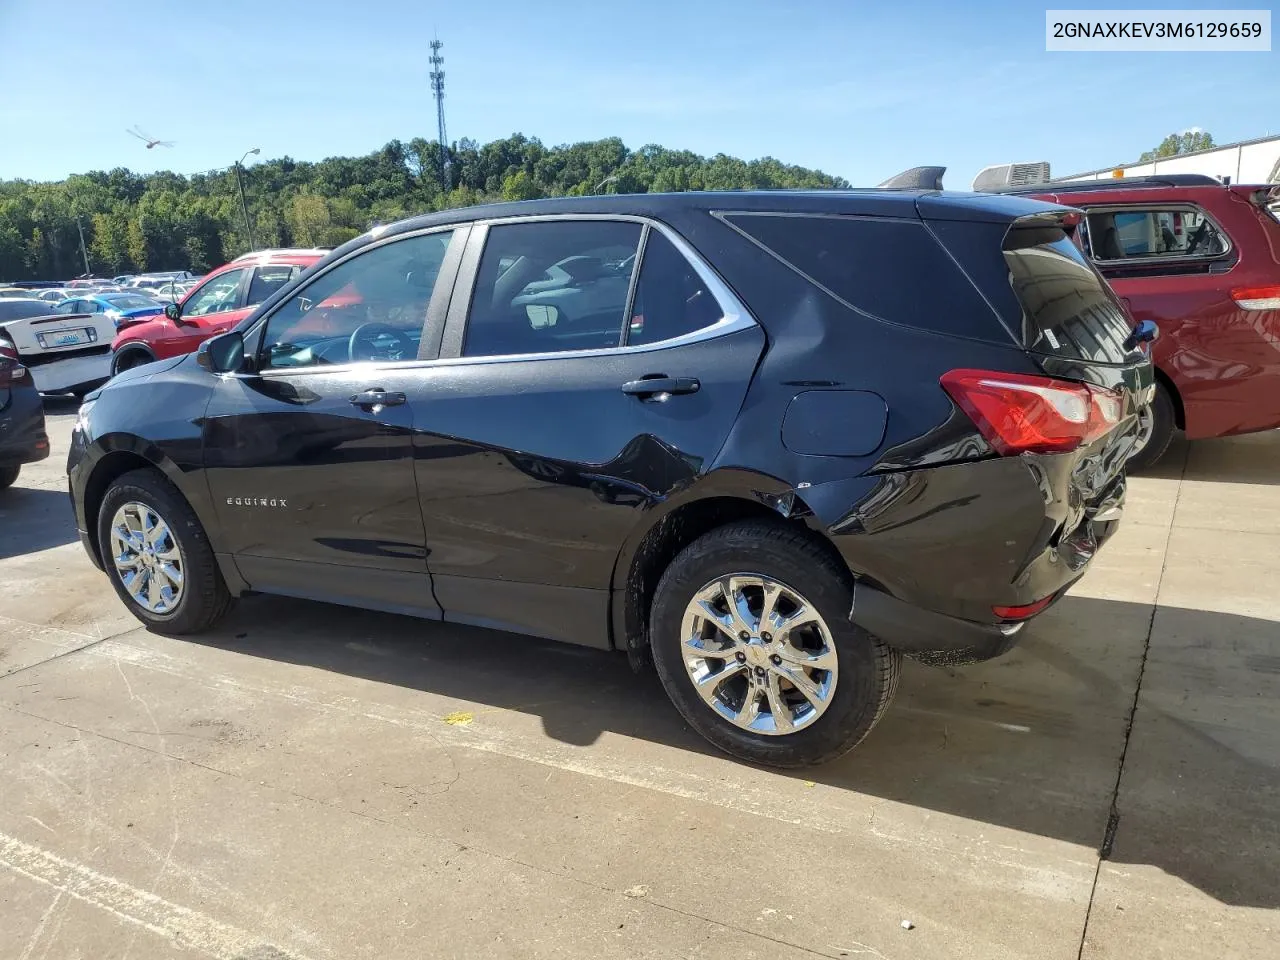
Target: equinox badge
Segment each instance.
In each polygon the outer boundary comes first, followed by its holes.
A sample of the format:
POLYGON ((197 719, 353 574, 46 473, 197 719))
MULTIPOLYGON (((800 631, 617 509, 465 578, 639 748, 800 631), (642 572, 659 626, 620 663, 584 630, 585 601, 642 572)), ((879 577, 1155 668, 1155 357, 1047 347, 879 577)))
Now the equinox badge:
POLYGON ((281 507, 287 507, 287 500, 274 498, 269 499, 240 497, 226 497, 226 505, 244 506, 281 507))

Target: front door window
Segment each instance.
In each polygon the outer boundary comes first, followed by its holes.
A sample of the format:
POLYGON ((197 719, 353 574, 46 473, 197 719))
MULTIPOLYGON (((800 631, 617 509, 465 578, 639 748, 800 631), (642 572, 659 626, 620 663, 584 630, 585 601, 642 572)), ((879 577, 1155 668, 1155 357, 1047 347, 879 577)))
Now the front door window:
POLYGON ((453 232, 441 232, 410 237, 370 248, 321 275, 284 302, 267 320, 259 363, 260 369, 310 367, 374 360, 388 362, 416 359, 427 309, 453 232))
POLYGON ((227 271, 212 278, 196 291, 184 304, 182 313, 184 318, 189 318, 224 312, 237 309, 239 303, 238 290, 247 270, 242 268, 227 271))

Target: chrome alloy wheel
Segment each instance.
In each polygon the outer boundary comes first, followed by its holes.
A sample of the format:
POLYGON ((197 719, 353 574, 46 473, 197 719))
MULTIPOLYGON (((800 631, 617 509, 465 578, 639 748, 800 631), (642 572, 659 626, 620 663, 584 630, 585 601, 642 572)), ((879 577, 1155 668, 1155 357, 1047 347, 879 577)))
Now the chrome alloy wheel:
POLYGON ((699 696, 720 715, 743 730, 766 735, 784 735, 800 730, 817 720, 831 703, 837 680, 837 653, 831 633, 820 614, 799 592, 762 574, 736 573, 711 581, 694 594, 684 613, 681 636, 683 660, 699 696))
POLYGON ((181 598, 184 583, 182 556, 167 524, 154 510, 142 503, 128 502, 119 507, 111 520, 110 537, 111 558, 121 582, 134 601, 151 613, 162 614, 173 612, 181 598))

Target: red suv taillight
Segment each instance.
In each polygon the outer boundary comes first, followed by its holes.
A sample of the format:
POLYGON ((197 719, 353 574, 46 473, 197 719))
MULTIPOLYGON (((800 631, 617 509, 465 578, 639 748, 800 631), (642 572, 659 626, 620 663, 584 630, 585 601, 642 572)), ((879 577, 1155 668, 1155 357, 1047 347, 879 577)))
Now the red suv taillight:
POLYGON ((18 355, 13 345, 7 342, 0 342, 0 383, 9 383, 20 379, 25 376, 27 370, 21 363, 18 355))
POLYGON ((1280 310, 1280 285, 1233 289, 1231 293, 1232 298, 1240 308, 1247 310, 1280 310))
POLYGON ((1123 407, 1121 395, 1117 392, 1074 382, 1039 376, 957 368, 940 377, 942 387, 973 421, 986 440, 1000 455, 1014 455, 1022 453, 1064 453, 1090 443, 1109 432, 1120 421, 1123 407))

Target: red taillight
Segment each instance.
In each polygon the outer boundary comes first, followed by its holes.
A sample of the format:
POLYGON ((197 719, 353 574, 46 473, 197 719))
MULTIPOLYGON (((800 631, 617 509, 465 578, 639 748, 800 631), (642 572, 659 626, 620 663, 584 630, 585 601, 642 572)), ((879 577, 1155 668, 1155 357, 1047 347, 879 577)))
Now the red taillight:
POLYGON ((26 368, 20 363, 20 359, 13 345, 7 342, 0 342, 0 383, 6 383, 21 379, 27 372, 26 368))
POLYGON ((988 442, 1001 455, 1068 452, 1093 441, 1109 432, 1121 419, 1123 403, 1117 392, 1079 383, 1038 376, 967 369, 957 369, 944 374, 940 381, 945 391, 970 417, 988 442))
POLYGON ((1240 308, 1247 310, 1269 310, 1280 309, 1280 285, 1236 289, 1231 292, 1232 298, 1240 308))
POLYGON ((1042 611, 1050 605, 1055 598, 1056 594, 1051 595, 1030 604, 1015 606, 993 606, 992 611, 998 617, 1004 620, 1023 620, 1031 617, 1042 611))

